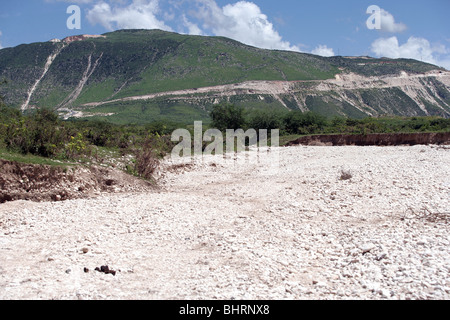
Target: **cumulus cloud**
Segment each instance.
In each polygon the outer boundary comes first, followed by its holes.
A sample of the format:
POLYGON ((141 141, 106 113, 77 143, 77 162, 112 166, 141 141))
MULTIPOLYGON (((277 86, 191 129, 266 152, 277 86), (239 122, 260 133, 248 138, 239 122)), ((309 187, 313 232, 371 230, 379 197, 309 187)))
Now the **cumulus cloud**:
POLYGON ((447 69, 450 69, 450 50, 443 45, 438 45, 432 46, 427 39, 416 37, 410 37, 405 44, 400 44, 396 36, 388 38, 381 38, 374 41, 371 46, 371 50, 379 57, 385 57, 397 59, 398 58, 409 58, 418 60, 441 66, 447 69))
POLYGON ((168 31, 172 31, 172 29, 164 23, 164 21, 158 19, 156 15, 160 12, 159 5, 159 0, 133 0, 131 4, 125 6, 118 4, 113 6, 104 1, 95 4, 92 8, 88 10, 86 17, 91 24, 99 24, 109 30, 124 29, 160 29, 168 31))
POLYGON ((325 45, 320 45, 310 52, 313 54, 322 56, 327 57, 335 56, 334 50, 331 48, 329 48, 325 45))
POLYGON ((182 17, 183 24, 188 30, 188 34, 193 35, 204 35, 203 31, 198 27, 198 25, 192 22, 183 14, 182 17))
MULTIPOLYGON (((133 0, 129 1, 119 0, 78 0, 78 3, 92 3, 87 10, 86 18, 93 25, 98 24, 110 31, 120 29, 160 29, 168 31, 173 31, 169 24, 182 32, 194 35, 211 35, 228 37, 249 45, 261 48, 297 51, 301 51, 298 46, 292 45, 288 42, 283 40, 267 17, 255 3, 247 1, 240 1, 220 7, 215 0, 169 1, 164 3, 167 10, 161 10, 159 6, 161 0, 133 0), (185 11, 186 5, 192 10, 185 11)), ((68 0, 46 0, 50 1, 70 1, 68 0)))
POLYGON ((298 47, 292 45, 288 42, 283 40, 266 15, 262 13, 260 8, 252 2, 240 1, 233 4, 228 4, 220 8, 214 0, 197 0, 198 10, 195 15, 202 23, 203 29, 211 30, 214 35, 228 37, 244 43, 250 45, 261 48, 300 51, 298 47))
POLYGON ((395 20, 394 16, 387 11, 383 9, 381 9, 381 31, 383 31, 393 33, 397 33, 405 31, 408 27, 404 24, 395 22, 395 20))

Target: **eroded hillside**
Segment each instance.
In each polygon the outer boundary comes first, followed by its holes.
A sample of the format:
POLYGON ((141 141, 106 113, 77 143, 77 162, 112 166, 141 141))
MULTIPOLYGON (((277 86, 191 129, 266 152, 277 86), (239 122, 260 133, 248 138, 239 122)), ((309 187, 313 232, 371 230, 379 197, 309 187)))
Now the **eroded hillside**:
MULTIPOLYGON (((294 109, 320 111, 334 113, 344 116, 348 113, 373 116, 387 114, 392 114, 409 116, 438 115, 445 117, 450 116, 450 97, 446 92, 450 86, 450 72, 442 71, 434 71, 413 76, 403 72, 399 75, 376 77, 366 77, 352 73, 336 75, 335 79, 326 80, 296 81, 251 81, 233 84, 157 93, 89 103, 80 106, 86 110, 90 108, 135 101, 147 101, 162 98, 168 101, 183 101, 187 104, 208 105, 218 103, 224 100, 237 102, 245 105, 245 101, 259 100, 262 106, 269 101, 277 103, 288 109, 294 109)), ((81 117, 88 113, 79 112, 76 116, 81 117)))
POLYGON ((0 89, 0 94, 4 95, 7 103, 25 111, 35 108, 46 107, 54 108, 67 118, 93 116, 109 117, 110 121, 119 122, 126 120, 137 122, 170 119, 185 122, 207 118, 207 111, 213 104, 226 101, 254 109, 289 109, 312 110, 329 116, 338 115, 356 117, 390 114, 408 116, 437 115, 450 118, 450 72, 436 66, 412 60, 402 59, 377 59, 366 57, 336 57, 326 58, 309 54, 253 48, 227 38, 190 36, 156 30, 123 30, 99 36, 86 35, 4 49, 0 51, 0 77, 7 80, 8 84, 0 89))

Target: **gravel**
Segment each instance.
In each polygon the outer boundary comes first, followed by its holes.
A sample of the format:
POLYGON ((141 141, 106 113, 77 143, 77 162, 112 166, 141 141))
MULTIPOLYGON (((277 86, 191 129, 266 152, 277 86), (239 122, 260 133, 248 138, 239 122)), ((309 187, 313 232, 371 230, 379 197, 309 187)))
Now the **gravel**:
POLYGON ((168 160, 159 179, 162 190, 144 193, 105 194, 95 198, 40 203, 17 201, 0 205, 0 299, 238 299, 339 299, 422 299, 445 300, 450 298, 450 247, 448 218, 450 210, 450 150, 438 146, 362 147, 306 147, 298 146, 259 152, 260 163, 235 161, 233 157, 198 160, 191 166, 177 166, 177 171, 166 169, 174 165, 168 160), (342 168, 351 173, 351 179, 341 179, 342 168), (97 272, 102 267, 116 272, 97 272))

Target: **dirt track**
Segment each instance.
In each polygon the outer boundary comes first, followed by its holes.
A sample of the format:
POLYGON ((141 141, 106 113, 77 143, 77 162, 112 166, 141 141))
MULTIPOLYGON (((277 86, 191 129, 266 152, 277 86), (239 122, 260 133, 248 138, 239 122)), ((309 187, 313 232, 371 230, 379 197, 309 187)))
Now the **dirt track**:
POLYGON ((280 149, 279 166, 274 166, 276 152, 261 152, 258 157, 262 163, 235 164, 232 160, 215 159, 160 178, 164 190, 145 193, 104 195, 94 199, 82 199, 51 203, 11 202, 0 205, 0 299, 450 299, 450 225, 448 220, 450 209, 450 150, 441 147, 420 145, 411 147, 292 147, 280 149), (117 275, 101 273, 93 269, 107 264, 117 275))

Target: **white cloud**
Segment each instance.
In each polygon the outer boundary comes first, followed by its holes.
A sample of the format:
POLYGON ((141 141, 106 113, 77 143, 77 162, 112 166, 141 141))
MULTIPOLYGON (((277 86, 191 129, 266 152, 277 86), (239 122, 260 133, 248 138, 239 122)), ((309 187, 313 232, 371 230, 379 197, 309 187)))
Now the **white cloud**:
POLYGON ((160 0, 132 0, 128 1, 120 0, 45 0, 49 1, 70 1, 74 3, 91 3, 86 12, 86 19, 93 25, 98 24, 111 31, 119 29, 160 29, 173 32, 171 26, 178 23, 177 29, 193 35, 211 35, 228 37, 249 45, 261 48, 297 51, 301 51, 299 47, 284 41, 267 17, 255 3, 247 1, 240 1, 220 7, 215 0, 166 1, 165 5, 166 11, 159 8, 160 0), (184 10, 186 5, 191 6, 191 10, 184 10))
POLYGON ((56 2, 65 2, 73 4, 85 4, 93 2, 95 0, 46 0, 44 1, 49 3, 56 2))
POLYGON ((45 0, 49 2, 68 2, 80 4, 90 4, 86 11, 86 19, 93 25, 98 24, 111 31, 119 29, 160 29, 173 32, 172 26, 178 24, 177 29, 193 35, 211 35, 228 37, 249 45, 261 48, 297 51, 301 51, 299 47, 284 41, 267 17, 255 3, 247 1, 240 1, 220 7, 215 0, 171 0, 164 3, 165 10, 161 10, 159 6, 161 0, 45 0), (191 6, 191 10, 185 11, 185 5, 191 6))
POLYGON ((391 14, 387 11, 383 9, 381 9, 381 31, 384 31, 393 33, 397 33, 405 31, 407 28, 406 24, 400 23, 396 23, 394 18, 392 14, 391 14))
POLYGON ((132 3, 126 6, 112 6, 108 3, 102 1, 96 4, 90 9, 88 11, 86 16, 89 22, 93 24, 100 24, 108 30, 125 29, 160 29, 169 31, 173 30, 155 16, 160 12, 159 5, 159 0, 133 0, 132 3))
POLYGON ((187 17, 183 13, 182 18, 183 24, 188 30, 188 34, 193 35, 204 35, 203 31, 198 27, 198 25, 189 21, 187 17))
POLYGON ((311 53, 317 55, 323 56, 326 57, 335 56, 334 50, 331 48, 329 48, 325 45, 320 45, 314 49, 311 53))
POLYGON ((415 37, 410 37, 406 43, 400 45, 397 37, 394 36, 389 38, 381 38, 374 41, 371 46, 371 50, 379 57, 385 57, 397 59, 400 58, 409 58, 418 60, 441 66, 447 69, 450 69, 450 49, 449 49, 442 45, 432 46, 427 39, 415 37))
POLYGON ((267 16, 263 14, 258 6, 252 2, 240 1, 233 4, 228 4, 221 8, 217 4, 214 0, 197 0, 198 10, 195 15, 203 24, 203 28, 211 30, 214 35, 228 37, 249 45, 261 48, 300 51, 297 46, 293 46, 288 42, 282 40, 282 38, 274 28, 273 24, 269 21, 267 16))

